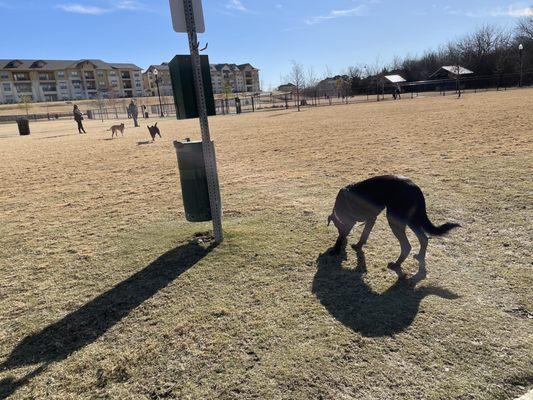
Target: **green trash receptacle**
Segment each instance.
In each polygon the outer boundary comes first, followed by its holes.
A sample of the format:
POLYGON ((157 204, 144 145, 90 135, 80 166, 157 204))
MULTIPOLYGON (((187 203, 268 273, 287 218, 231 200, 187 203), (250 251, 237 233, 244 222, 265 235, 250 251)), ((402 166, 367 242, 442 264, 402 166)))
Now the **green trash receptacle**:
POLYGON ((182 195, 186 218, 190 222, 202 222, 212 220, 209 197, 207 178, 202 145, 202 141, 196 141, 184 142, 174 141, 174 145, 176 150, 182 191, 182 195))
POLYGON ((19 133, 21 136, 24 135, 30 135, 29 120, 26 118, 18 118, 17 121, 19 133))

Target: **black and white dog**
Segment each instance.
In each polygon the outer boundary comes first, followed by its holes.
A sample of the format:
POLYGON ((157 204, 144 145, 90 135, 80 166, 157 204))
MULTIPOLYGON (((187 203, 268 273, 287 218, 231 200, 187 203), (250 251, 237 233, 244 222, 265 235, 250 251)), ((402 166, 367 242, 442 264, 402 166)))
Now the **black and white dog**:
POLYGON ((416 258, 420 261, 424 261, 429 238, 426 234, 440 236, 461 225, 454 223, 446 223, 440 226, 434 226, 427 216, 424 196, 420 188, 409 179, 404 177, 387 175, 375 177, 348 186, 340 190, 336 199, 332 214, 328 218, 328 226, 332 220, 338 230, 339 234, 333 250, 333 254, 338 254, 345 248, 348 236, 356 222, 363 222, 365 226, 359 242, 353 247, 360 248, 365 245, 378 215, 386 208, 387 218, 392 231, 400 243, 401 253, 398 259, 394 262, 389 263, 389 268, 397 270, 409 254, 411 247, 405 232, 406 226, 412 229, 420 243, 420 250, 416 258))

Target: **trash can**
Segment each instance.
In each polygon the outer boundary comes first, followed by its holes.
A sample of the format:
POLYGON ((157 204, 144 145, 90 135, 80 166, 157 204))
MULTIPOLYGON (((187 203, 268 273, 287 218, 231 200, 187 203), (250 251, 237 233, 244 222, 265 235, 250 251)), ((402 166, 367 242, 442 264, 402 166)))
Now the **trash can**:
POLYGON ((186 219, 190 222, 202 222, 212 220, 207 182, 206 171, 203 154, 202 141, 183 142, 173 141, 176 151, 182 191, 182 195, 186 219))
POLYGON ((145 118, 148 119, 149 117, 149 113, 147 112, 145 112, 145 118))
POLYGON ((94 114, 93 110, 87 110, 87 118, 90 119, 94 119, 94 114))
POLYGON ((30 135, 29 120, 26 118, 18 118, 17 121, 19 133, 21 136, 24 135, 30 135))

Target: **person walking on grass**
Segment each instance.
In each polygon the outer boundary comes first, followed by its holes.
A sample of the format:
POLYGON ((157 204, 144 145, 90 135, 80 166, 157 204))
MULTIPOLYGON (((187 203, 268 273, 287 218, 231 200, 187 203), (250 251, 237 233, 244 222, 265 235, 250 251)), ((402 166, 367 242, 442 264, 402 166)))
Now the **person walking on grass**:
POLYGON ((132 99, 128 107, 128 111, 129 113, 132 117, 134 121, 134 125, 135 127, 139 127, 137 119, 138 119, 138 108, 133 99, 132 99))
POLYGON ((74 105, 73 113, 74 117, 74 120, 77 122, 79 134, 86 133, 82 123, 83 118, 83 114, 79 109, 77 105, 74 105))

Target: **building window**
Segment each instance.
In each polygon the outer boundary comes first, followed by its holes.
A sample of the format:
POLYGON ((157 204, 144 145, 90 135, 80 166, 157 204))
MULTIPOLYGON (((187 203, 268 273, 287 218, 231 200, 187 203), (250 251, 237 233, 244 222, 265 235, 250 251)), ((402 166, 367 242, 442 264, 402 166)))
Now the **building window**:
POLYGON ((70 74, 72 77, 78 77, 79 75, 77 71, 71 71, 70 74))
POLYGON ((103 78, 104 76, 104 72, 102 71, 98 71, 97 74, 99 78, 103 78))
POLYGON ((63 78, 64 78, 65 74, 65 72, 63 71, 58 71, 57 74, 58 77, 63 78))
POLYGON ((0 77, 3 80, 8 80, 9 78, 9 74, 6 72, 1 72, 0 77))
POLYGON ((111 71, 110 73, 109 71, 109 76, 115 77, 116 76, 116 72, 115 71, 111 71))
POLYGON ((9 91, 10 93, 11 89, 11 85, 8 83, 4 83, 3 86, 3 90, 7 92, 9 91))

